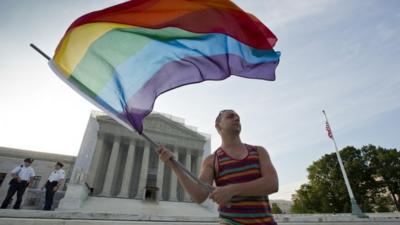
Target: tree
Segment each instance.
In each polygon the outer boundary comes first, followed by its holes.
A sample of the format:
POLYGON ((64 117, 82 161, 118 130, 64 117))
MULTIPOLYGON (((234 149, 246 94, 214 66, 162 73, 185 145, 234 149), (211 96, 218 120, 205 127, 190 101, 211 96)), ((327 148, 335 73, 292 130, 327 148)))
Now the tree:
MULTIPOLYGON (((388 190, 394 200, 398 206, 399 186, 399 170, 400 162, 398 162, 399 154, 396 150, 388 150, 381 148, 377 148, 371 144, 360 149, 352 147, 347 147, 341 150, 340 153, 352 189, 356 200, 360 207, 364 212, 384 211, 390 211, 393 207, 388 206, 388 190)), ((293 197, 293 202, 292 211, 298 213, 338 213, 351 212, 351 206, 349 197, 339 165, 337 158, 336 153, 333 153, 325 155, 307 168, 309 183, 303 184, 293 197)))
MULTIPOLYGON (((370 166, 374 173, 375 180, 377 181, 377 186, 380 192, 384 194, 389 193, 393 203, 397 210, 400 211, 400 152, 395 149, 384 149, 380 147, 376 148, 375 146, 369 145, 370 146, 365 146, 361 149, 365 154, 366 161, 368 161, 370 166)), ((382 209, 383 207, 382 205, 378 206, 382 209)))
POLYGON ((281 209, 278 205, 277 203, 272 203, 272 209, 271 210, 273 214, 282 214, 282 210, 281 209))

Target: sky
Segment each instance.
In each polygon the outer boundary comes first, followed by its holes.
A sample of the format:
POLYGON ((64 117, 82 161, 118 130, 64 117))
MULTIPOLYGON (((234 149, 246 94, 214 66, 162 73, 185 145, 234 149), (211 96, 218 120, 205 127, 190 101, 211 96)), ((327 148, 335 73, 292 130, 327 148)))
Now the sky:
MULTIPOLYGON (((309 0, 303 1, 281 0, 233 0, 237 5, 256 16, 279 37, 275 50, 282 52, 281 60, 276 72, 276 81, 251 80, 233 76, 223 81, 209 81, 198 84, 185 86, 163 94, 156 101, 154 110, 183 118, 186 124, 197 127, 199 131, 211 134, 212 149, 216 149, 221 142, 212 122, 221 109, 234 109, 241 117, 242 129, 241 138, 244 143, 265 146, 279 175, 280 191, 269 198, 290 200, 296 189, 307 182, 307 167, 324 155, 334 153, 334 145, 326 134, 322 109, 326 111, 339 148, 350 146, 360 147, 371 144, 389 148, 400 148, 400 65, 400 0, 309 0)), ((30 48, 28 44, 33 43, 51 56, 67 28, 78 16, 122 2, 115 0, 58 1, 48 0, 0 0, 0 146, 28 150, 77 156, 91 110, 99 110, 72 90, 51 71, 45 59, 30 48)))

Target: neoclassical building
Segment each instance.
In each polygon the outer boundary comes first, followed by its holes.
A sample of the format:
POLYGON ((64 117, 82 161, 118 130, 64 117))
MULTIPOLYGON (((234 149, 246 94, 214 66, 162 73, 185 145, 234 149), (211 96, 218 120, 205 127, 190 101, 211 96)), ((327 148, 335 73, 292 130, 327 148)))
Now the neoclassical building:
MULTIPOLYGON (((61 201, 59 209, 63 210, 78 209, 85 206, 87 200, 94 201, 106 198, 125 200, 129 199, 153 202, 165 201, 172 202, 191 202, 190 198, 185 192, 178 182, 175 174, 159 159, 154 146, 140 135, 126 128, 107 115, 99 112, 92 112, 86 130, 81 147, 73 168, 70 181, 65 197, 61 201)), ((210 153, 210 140, 207 136, 196 131, 182 122, 171 116, 158 113, 153 113, 144 120, 144 133, 158 144, 163 145, 173 151, 176 159, 194 174, 198 175, 203 155, 210 153)))
MULTIPOLYGON (((60 159, 66 163, 67 177, 68 184, 65 192, 59 192, 57 199, 61 199, 60 204, 55 204, 56 210, 82 210, 95 211, 99 201, 108 202, 118 205, 122 202, 148 202, 153 204, 168 203, 190 203, 191 199, 179 184, 175 175, 158 157, 154 147, 139 134, 126 128, 104 113, 93 111, 90 116, 80 149, 77 157, 70 157, 47 153, 31 153, 49 161, 45 163, 46 171, 41 172, 41 177, 45 177, 47 173, 51 172, 50 164, 60 159)), ((198 175, 203 155, 210 153, 210 137, 206 134, 202 134, 185 124, 182 119, 158 113, 152 113, 144 120, 144 133, 157 143, 165 146, 174 152, 175 159, 185 166, 192 173, 198 175)), ((15 164, 22 162, 26 152, 21 151, 3 150, 4 157, 0 157, 4 178, 0 198, 4 197, 9 176, 7 174, 15 164), (18 156, 12 162, 6 158, 9 154, 18 156), (3 168, 6 164, 2 162, 7 162, 7 168, 3 168)), ((30 208, 40 208, 41 204, 38 195, 42 195, 43 202, 43 194, 37 185, 27 191, 28 193, 25 199, 25 207, 30 204, 30 208), (36 199, 34 204, 32 199, 36 199)), ((33 166, 37 168, 42 168, 44 163, 36 160, 33 166)), ((39 180, 41 184, 47 180, 43 178, 39 180)))
MULTIPOLYGON (((87 185, 91 190, 93 196, 124 198, 147 199, 174 201, 191 201, 178 184, 176 176, 159 159, 154 147, 140 135, 125 128, 106 115, 98 113, 92 113, 73 173, 73 175, 84 176, 87 185), (87 157, 92 154, 91 158, 87 157)), ((206 142, 205 137, 187 127, 183 124, 170 119, 161 114, 154 113, 147 117, 144 124, 144 132, 156 142, 174 151, 175 158, 193 173, 198 175, 206 142)))

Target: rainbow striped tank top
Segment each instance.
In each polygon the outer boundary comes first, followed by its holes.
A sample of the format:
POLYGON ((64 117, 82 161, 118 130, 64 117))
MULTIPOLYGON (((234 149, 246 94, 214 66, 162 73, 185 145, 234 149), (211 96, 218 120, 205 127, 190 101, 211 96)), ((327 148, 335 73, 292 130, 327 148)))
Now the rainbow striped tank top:
MULTIPOLYGON (((264 225, 274 225, 278 224, 274 220, 272 215, 268 197, 267 195, 263 196, 234 196, 228 206, 219 207, 218 211, 219 211, 221 223, 237 225, 241 224, 264 225)), ((248 182, 261 177, 261 171, 258 152, 256 148, 257 147, 246 145, 248 151, 248 155, 244 159, 240 160, 234 159, 227 154, 221 147, 215 153, 215 159, 216 163, 214 165, 218 168, 215 176, 216 186, 224 186, 230 184, 248 182)))

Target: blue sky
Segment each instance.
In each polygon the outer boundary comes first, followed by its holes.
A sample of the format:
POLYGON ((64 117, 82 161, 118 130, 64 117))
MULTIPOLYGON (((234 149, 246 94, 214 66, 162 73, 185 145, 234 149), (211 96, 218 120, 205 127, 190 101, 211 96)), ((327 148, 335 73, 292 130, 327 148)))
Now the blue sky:
MULTIPOLYGON (((241 115, 243 131, 242 140, 247 143, 261 145, 268 149, 280 179, 280 191, 270 198, 290 199, 295 189, 307 180, 306 168, 323 155, 334 151, 333 145, 326 135, 322 108, 327 111, 339 148, 351 145, 358 147, 369 144, 379 145, 386 148, 400 148, 400 76, 399 72, 400 40, 400 2, 395 0, 350 0, 310 0, 304 1, 274 0, 234 0, 238 5, 255 15, 273 31, 279 39, 275 49, 283 53, 277 71, 277 81, 270 82, 233 77, 221 82, 211 81, 179 88, 160 96, 156 102, 155 110, 184 118, 187 124, 198 127, 199 131, 211 134, 213 150, 219 146, 219 138, 213 126, 213 120, 220 109, 233 108, 241 115)), ((49 68, 45 59, 29 48, 29 43, 34 43, 51 56, 67 28, 74 19, 88 12, 112 5, 121 1, 61 1, 27 0, 23 1, 1 0, 0 5, 0 146, 71 155, 77 155, 91 109, 97 109, 62 82, 49 68)))

